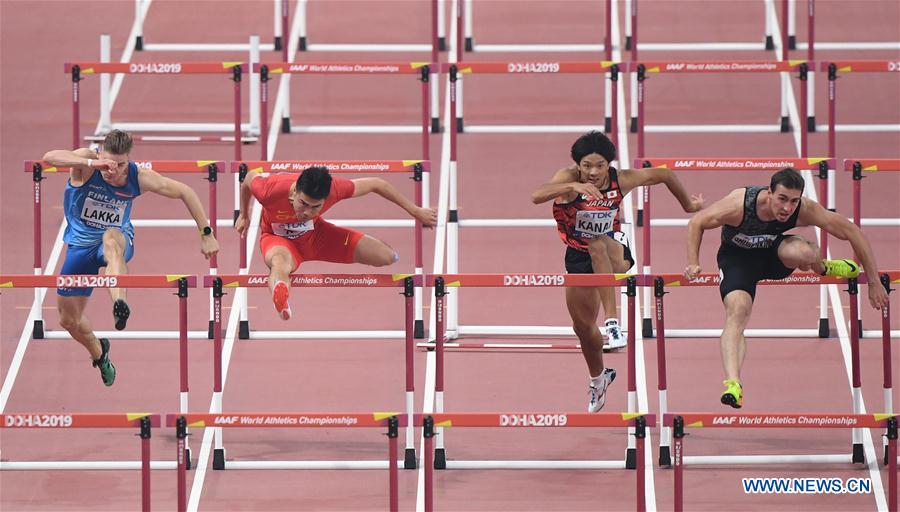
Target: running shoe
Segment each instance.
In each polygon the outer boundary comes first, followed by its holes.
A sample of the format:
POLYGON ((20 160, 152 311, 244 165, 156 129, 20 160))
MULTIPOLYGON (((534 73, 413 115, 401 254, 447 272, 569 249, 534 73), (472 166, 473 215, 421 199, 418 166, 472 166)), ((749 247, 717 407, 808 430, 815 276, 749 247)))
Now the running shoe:
POLYGON ((597 381, 597 385, 589 385, 589 399, 588 413, 594 413, 600 411, 606 403, 606 391, 608 387, 616 378, 616 371, 611 368, 605 368, 597 381))
POLYGON ((126 326, 127 321, 130 316, 130 309, 126 302, 122 299, 116 299, 113 305, 113 314, 115 321, 115 326, 116 330, 123 330, 126 326))
POLYGON ((289 296, 290 292, 288 286, 284 281, 280 281, 275 284, 273 291, 273 301, 275 309, 283 320, 289 320, 291 316, 291 311, 289 303, 289 296))
POLYGON ((620 326, 617 319, 608 319, 605 323, 603 331, 607 338, 607 343, 602 347, 606 350, 618 350, 627 346, 627 339, 620 326))
POLYGON ((727 387, 721 396, 721 403, 737 409, 741 408, 743 404, 743 396, 741 384, 735 380, 728 379, 722 382, 727 387))
POLYGON ((109 359, 110 343, 109 339, 105 338, 100 338, 101 352, 100 358, 92 362, 92 366, 99 369, 103 383, 107 386, 112 386, 116 377, 116 369, 109 359))
POLYGON ((846 278, 855 278, 859 276, 860 270, 859 264, 849 259, 841 259, 837 260, 823 260, 823 264, 825 267, 825 275, 830 276, 846 278))

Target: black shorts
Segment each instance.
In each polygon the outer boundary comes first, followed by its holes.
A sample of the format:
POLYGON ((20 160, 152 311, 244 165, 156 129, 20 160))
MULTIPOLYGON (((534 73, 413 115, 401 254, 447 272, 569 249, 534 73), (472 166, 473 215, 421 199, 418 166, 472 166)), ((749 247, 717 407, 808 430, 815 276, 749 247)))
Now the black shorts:
POLYGON ((744 249, 725 244, 720 247, 717 256, 717 261, 720 272, 720 294, 723 300, 727 294, 734 290, 745 290, 754 299, 758 281, 765 279, 783 279, 790 275, 794 269, 786 267, 778 256, 778 248, 786 236, 779 235, 772 247, 765 249, 744 249))
MULTIPOLYGON (((576 249, 568 245, 565 255, 565 268, 568 273, 577 274, 593 274, 592 261, 589 252, 576 249)), ((627 239, 622 232, 616 232, 612 235, 608 235, 619 243, 624 247, 623 257, 629 264, 629 269, 635 263, 627 243, 627 239)))

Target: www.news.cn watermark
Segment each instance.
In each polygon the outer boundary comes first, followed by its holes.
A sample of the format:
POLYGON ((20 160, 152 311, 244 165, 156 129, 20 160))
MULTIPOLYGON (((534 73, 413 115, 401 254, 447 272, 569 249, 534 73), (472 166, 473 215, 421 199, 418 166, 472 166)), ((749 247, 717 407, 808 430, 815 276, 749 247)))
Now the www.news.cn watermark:
POLYGON ((808 477, 810 478, 742 478, 742 487, 745 494, 868 494, 872 492, 871 478, 849 478, 845 480, 840 478, 820 478, 808 477))

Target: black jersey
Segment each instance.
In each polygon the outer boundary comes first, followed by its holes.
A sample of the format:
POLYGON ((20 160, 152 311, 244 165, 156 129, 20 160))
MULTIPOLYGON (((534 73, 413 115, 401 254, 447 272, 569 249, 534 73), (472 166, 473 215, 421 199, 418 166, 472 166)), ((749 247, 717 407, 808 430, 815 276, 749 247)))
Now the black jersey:
POLYGON ((570 202, 563 202, 555 201, 553 205, 553 214, 562 241, 568 246, 581 251, 587 251, 588 241, 599 236, 621 230, 619 214, 620 204, 623 199, 618 182, 617 170, 610 166, 608 172, 610 181, 608 187, 600 192, 601 197, 598 199, 580 194, 570 202))
POLYGON ((795 227, 800 211, 800 204, 791 216, 786 222, 780 222, 776 220, 766 222, 759 219, 757 215, 757 200, 759 193, 768 187, 762 186, 750 186, 745 189, 743 218, 739 226, 722 225, 722 244, 745 249, 761 249, 770 248, 774 243, 779 235, 795 227))

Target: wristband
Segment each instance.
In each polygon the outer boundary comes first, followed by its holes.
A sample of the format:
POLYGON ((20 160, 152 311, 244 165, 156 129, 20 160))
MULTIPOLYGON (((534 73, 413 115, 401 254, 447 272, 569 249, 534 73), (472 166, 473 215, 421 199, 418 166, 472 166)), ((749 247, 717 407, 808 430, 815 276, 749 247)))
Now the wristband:
POLYGON ((89 158, 87 160, 87 165, 89 168, 92 167, 93 160, 89 158))

